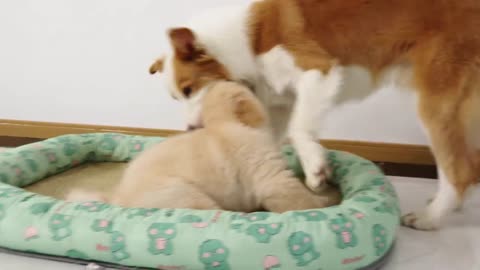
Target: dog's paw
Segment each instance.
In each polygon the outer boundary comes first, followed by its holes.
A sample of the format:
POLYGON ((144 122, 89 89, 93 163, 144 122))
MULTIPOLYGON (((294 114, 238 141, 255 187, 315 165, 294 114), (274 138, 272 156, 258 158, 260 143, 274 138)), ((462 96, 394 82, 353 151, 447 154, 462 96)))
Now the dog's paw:
MULTIPOLYGON (((457 213, 463 212, 463 208, 464 206, 462 201, 459 201, 456 206, 453 210, 455 212, 459 212, 457 213)), ((431 198, 427 200, 427 205, 429 205, 433 202, 435 198, 431 198)))
POLYGON ((327 180, 330 178, 331 174, 331 170, 327 164, 328 163, 324 162, 321 161, 317 163, 317 166, 313 166, 313 169, 307 171, 306 176, 306 184, 308 188, 317 193, 323 192, 327 187, 327 180))
POLYGON ((418 230, 430 231, 439 229, 440 225, 438 221, 435 220, 431 217, 425 212, 413 212, 415 213, 410 213, 402 217, 402 225, 408 227, 418 230))

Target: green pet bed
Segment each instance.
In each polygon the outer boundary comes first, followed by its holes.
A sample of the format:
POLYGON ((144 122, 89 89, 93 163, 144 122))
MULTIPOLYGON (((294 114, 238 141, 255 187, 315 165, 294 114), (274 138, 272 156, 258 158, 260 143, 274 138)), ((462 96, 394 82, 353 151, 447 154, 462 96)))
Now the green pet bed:
MULTIPOLYGON (((279 214, 266 212, 242 213, 223 211, 206 211, 179 209, 127 209, 96 202, 70 203, 28 192, 21 188, 84 163, 91 162, 127 162, 145 149, 164 140, 159 138, 109 134, 84 134, 63 136, 5 151, 0 153, 0 246, 5 251, 14 252, 29 256, 48 256, 53 259, 68 260, 80 263, 96 262, 117 267, 136 267, 160 269, 251 270, 277 270, 310 269, 314 270, 371 269, 377 268, 390 252, 393 246, 400 215, 398 200, 394 189, 379 169, 372 163, 354 155, 336 151, 329 151, 328 158, 333 170, 332 182, 340 187, 344 200, 340 206, 279 214)), ((301 177, 301 167, 290 146, 284 150, 291 168, 301 177)))

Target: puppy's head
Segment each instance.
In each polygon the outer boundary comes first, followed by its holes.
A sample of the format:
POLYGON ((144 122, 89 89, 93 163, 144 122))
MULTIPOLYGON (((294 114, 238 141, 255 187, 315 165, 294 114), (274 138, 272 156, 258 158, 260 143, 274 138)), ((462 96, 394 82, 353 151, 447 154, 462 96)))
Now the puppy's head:
POLYGON ((206 94, 203 100, 201 116, 202 115, 203 124, 207 127, 227 122, 233 122, 240 123, 253 128, 262 128, 268 126, 268 116, 263 106, 251 91, 250 89, 240 83, 232 82, 216 82, 206 94))
POLYGON ((150 74, 163 73, 166 75, 167 83, 168 88, 172 97, 186 104, 187 110, 187 121, 189 126, 193 127, 197 127, 201 125, 200 113, 203 96, 213 82, 229 79, 229 75, 225 67, 218 61, 200 44, 192 30, 188 28, 176 28, 168 30, 168 34, 173 51, 171 54, 156 61, 150 66, 150 74))

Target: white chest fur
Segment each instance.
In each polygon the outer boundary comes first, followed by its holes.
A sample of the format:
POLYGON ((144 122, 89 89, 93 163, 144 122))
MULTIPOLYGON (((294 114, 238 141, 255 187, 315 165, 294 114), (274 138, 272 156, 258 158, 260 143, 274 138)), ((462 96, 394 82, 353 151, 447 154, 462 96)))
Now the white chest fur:
MULTIPOLYGON (((275 48, 257 58, 258 69, 271 92, 268 103, 277 106, 283 104, 288 106, 293 103, 291 94, 295 95, 295 86, 304 71, 297 67, 293 56, 285 49, 280 46, 276 46, 275 48)), ((409 65, 395 65, 388 68, 375 79, 368 70, 359 66, 346 66, 342 68, 342 82, 337 94, 336 102, 340 103, 351 100, 362 99, 368 96, 375 90, 390 84, 396 85, 402 87, 408 87, 411 80, 411 69, 409 65)), ((322 89, 317 90, 322 92, 322 89)))

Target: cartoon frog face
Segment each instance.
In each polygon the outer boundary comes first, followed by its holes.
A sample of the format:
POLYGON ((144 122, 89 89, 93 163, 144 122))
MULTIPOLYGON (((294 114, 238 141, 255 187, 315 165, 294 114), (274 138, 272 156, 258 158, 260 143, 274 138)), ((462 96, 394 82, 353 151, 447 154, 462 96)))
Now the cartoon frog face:
POLYGON ((387 231, 384 226, 377 224, 378 225, 374 225, 372 230, 372 234, 374 245, 376 251, 376 255, 379 256, 383 254, 387 251, 388 247, 388 238, 387 231))
POLYGON ((208 240, 202 243, 199 249, 199 257, 201 262, 206 265, 211 266, 220 265, 225 262, 226 262, 229 255, 229 251, 227 247, 219 240, 208 240))
POLYGON ((346 217, 342 215, 337 218, 331 220, 330 225, 331 229, 336 233, 346 232, 350 232, 354 231, 354 223, 346 217))
POLYGON ((302 255, 306 253, 310 250, 313 249, 312 237, 308 234, 304 232, 296 232, 289 237, 288 242, 289 249, 290 253, 294 254, 295 255, 302 255))
POLYGON ((71 223, 73 218, 71 216, 55 213, 57 214, 53 214, 49 220, 49 229, 52 235, 52 239, 56 241, 59 241, 64 239, 72 235, 71 223))
POLYGON ((250 225, 247 229, 247 234, 254 237, 258 243, 269 243, 272 237, 277 234, 281 231, 282 225, 281 223, 273 223, 271 224, 254 224, 250 225))
POLYGON ((148 232, 149 237, 152 238, 156 239, 158 238, 162 238, 167 240, 175 238, 177 232, 175 228, 175 224, 171 223, 154 223, 149 227, 148 232))
POLYGON ((357 237, 354 230, 355 229, 354 222, 350 219, 343 215, 338 215, 338 217, 330 221, 329 227, 337 236, 337 248, 344 249, 357 246, 358 242, 357 237))
POLYGON ((234 218, 236 220, 243 220, 251 222, 262 221, 267 219, 270 215, 269 213, 265 212, 257 212, 255 213, 251 213, 247 214, 245 213, 241 214, 237 214, 234 218))
POLYGON ((49 227, 53 230, 63 229, 64 228, 69 226, 73 217, 65 215, 59 214, 54 214, 51 218, 49 222, 49 227))
POLYGON ((110 247, 114 260, 119 261, 121 261, 129 258, 131 256, 130 255, 127 251, 126 241, 125 236, 123 233, 117 231, 113 231, 115 232, 112 232, 111 241, 111 247, 110 247))

